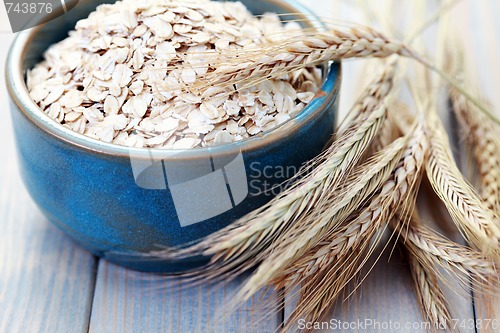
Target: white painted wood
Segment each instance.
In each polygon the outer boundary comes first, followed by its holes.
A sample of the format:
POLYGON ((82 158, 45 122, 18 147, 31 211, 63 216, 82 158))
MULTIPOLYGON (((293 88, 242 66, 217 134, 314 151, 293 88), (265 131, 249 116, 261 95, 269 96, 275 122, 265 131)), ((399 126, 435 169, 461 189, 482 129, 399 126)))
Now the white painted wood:
POLYGON ((262 294, 256 296, 238 309, 229 307, 233 296, 241 282, 241 278, 224 285, 204 285, 196 287, 184 287, 179 280, 167 281, 164 277, 131 271, 102 260, 99 265, 99 270, 91 317, 90 332, 95 333, 123 333, 128 332, 133 333, 194 332, 241 332, 254 333, 274 332, 280 323, 277 313, 273 313, 277 301, 274 293, 262 294), (261 302, 266 302, 270 307, 262 308, 261 302))

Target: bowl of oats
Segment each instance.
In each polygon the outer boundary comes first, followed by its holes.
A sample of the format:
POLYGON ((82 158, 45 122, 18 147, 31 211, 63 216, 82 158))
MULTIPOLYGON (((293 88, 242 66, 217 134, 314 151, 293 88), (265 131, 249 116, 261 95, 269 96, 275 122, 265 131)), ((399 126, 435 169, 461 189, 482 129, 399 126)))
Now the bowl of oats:
POLYGON ((324 149, 334 133, 340 81, 340 65, 336 63, 298 69, 284 75, 255 80, 249 84, 237 80, 225 82, 208 81, 222 55, 233 52, 244 57, 246 51, 279 38, 291 38, 305 26, 321 26, 311 13, 292 0, 247 0, 239 2, 223 2, 207 0, 157 1, 127 0, 105 3, 101 1, 86 0, 61 17, 18 35, 8 55, 6 77, 22 177, 34 201, 50 221, 95 255, 134 269, 153 272, 182 271, 199 265, 209 258, 188 258, 174 262, 149 259, 141 254, 170 247, 182 247, 221 229, 270 200, 287 186, 287 181, 324 149), (279 14, 295 13, 285 22, 279 14))

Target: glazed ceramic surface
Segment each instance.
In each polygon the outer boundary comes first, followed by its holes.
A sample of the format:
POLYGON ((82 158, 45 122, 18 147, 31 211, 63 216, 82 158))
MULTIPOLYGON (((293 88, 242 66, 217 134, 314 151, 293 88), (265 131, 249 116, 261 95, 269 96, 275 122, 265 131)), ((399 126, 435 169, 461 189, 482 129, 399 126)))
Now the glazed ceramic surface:
MULTIPOLYGON (((44 25, 19 34, 11 49, 7 64, 7 85, 12 100, 11 107, 22 176, 32 197, 49 220, 94 254, 125 266, 143 271, 160 272, 180 271, 199 265, 208 258, 191 258, 174 262, 145 258, 137 255, 166 247, 187 244, 217 231, 271 199, 279 191, 276 187, 290 177, 306 162, 321 152, 333 134, 340 81, 340 66, 336 63, 325 69, 325 82, 314 100, 295 118, 264 134, 244 141, 219 146, 181 151, 129 148, 105 143, 74 133, 58 124, 43 113, 29 97, 25 83, 25 72, 40 60, 48 46, 64 38, 78 20, 87 16, 101 1, 82 1, 76 7, 65 15, 44 25)), ((269 11, 281 13, 300 12, 311 15, 306 9, 291 1, 247 0, 242 2, 256 15, 269 11)))

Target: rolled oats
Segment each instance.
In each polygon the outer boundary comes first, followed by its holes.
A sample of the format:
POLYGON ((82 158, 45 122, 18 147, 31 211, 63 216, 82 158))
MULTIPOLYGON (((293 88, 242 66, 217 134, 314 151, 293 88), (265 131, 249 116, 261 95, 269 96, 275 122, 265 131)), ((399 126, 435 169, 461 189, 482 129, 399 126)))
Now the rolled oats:
MULTIPOLYGON (((269 13, 255 18, 240 2, 213 2, 209 0, 123 0, 110 5, 101 5, 85 19, 79 21, 66 39, 50 47, 45 54, 45 60, 27 73, 27 86, 33 100, 53 119, 69 129, 96 139, 124 146, 172 149, 187 149, 239 141, 269 130, 287 121, 304 108, 314 97, 322 78, 322 71, 317 68, 302 69, 281 77, 261 81, 251 86, 245 86, 237 82, 231 87, 212 86, 203 80, 206 74, 216 69, 224 74, 224 53, 242 53, 242 60, 236 69, 244 69, 252 64, 244 61, 244 52, 257 52, 259 44, 280 40, 303 33, 297 22, 282 23, 278 15, 269 13), (206 88, 200 91, 189 88, 198 81, 206 83, 206 88)), ((285 59, 290 55, 283 53, 276 58, 285 59)), ((234 72, 234 67, 226 66, 227 72, 234 72)))

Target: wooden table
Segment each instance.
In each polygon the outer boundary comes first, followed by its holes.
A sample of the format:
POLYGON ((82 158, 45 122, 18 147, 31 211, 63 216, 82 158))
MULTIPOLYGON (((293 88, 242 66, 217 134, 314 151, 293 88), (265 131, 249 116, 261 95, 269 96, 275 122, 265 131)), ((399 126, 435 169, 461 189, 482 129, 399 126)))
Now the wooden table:
MULTIPOLYGON (((294 303, 287 299, 285 310, 276 315, 264 308, 254 306, 264 298, 271 303, 276 301, 276 294, 258 295, 233 313, 226 307, 241 280, 235 281, 223 287, 205 286, 183 289, 176 281, 167 283, 161 278, 131 271, 98 259, 76 245, 60 231, 51 225, 37 208, 26 191, 19 176, 5 86, 2 78, 0 94, 2 118, 0 125, 0 155, 2 159, 0 166, 0 333, 27 332, 71 333, 79 332, 273 332, 279 327, 294 303)), ((336 308, 331 318, 347 322, 370 319, 384 326, 391 321, 402 326, 392 332, 423 332, 423 329, 405 329, 406 322, 416 326, 423 320, 413 293, 411 280, 406 266, 396 251, 391 257, 386 252, 352 299, 336 308)), ((462 35, 472 51, 476 50, 480 82, 484 92, 499 106, 500 94, 495 94, 500 78, 500 69, 497 64, 500 47, 500 24, 495 24, 495 14, 500 13, 500 0, 464 2, 455 10, 453 18, 462 21, 462 35)), ((353 11, 340 0, 302 0, 324 17, 330 13, 337 17, 349 17, 353 11)), ((356 94, 355 79, 360 70, 359 64, 350 62, 344 66, 344 78, 342 94, 342 111, 346 110, 356 94)), ((477 314, 471 301, 448 292, 454 318, 465 320, 473 319, 477 314)), ((8 45, 14 37, 10 35, 0 35, 0 59, 2 72, 8 45)), ((389 332, 381 326, 339 330, 347 332, 389 332)), ((474 332, 465 328, 462 332, 474 332)))

